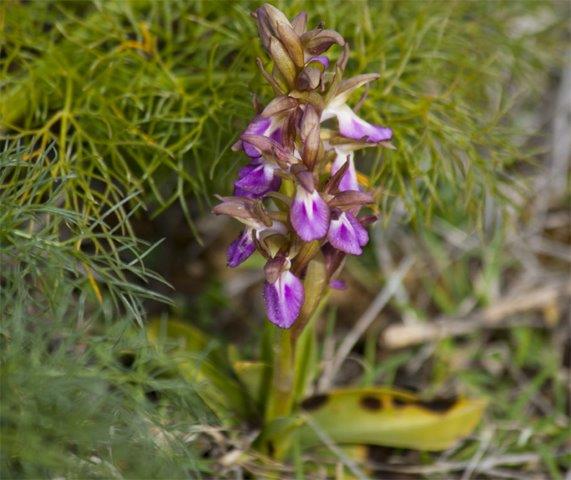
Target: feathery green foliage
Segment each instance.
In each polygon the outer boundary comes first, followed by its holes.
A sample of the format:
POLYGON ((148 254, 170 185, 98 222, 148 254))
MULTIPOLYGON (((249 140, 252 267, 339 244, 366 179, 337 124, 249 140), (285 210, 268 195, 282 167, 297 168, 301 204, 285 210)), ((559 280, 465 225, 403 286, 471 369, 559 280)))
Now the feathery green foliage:
MULTIPOLYGON (((194 2, 76 2, 4 3, 3 20, 5 32, 0 108, 2 124, 13 138, 37 139, 41 150, 53 141, 61 155, 51 168, 56 173, 76 172, 77 188, 67 193, 64 204, 89 215, 95 213, 98 201, 118 203, 134 189, 144 192, 144 201, 156 215, 174 202, 180 202, 189 220, 196 212, 194 200, 208 199, 211 192, 224 190, 239 159, 227 149, 251 116, 248 92, 270 92, 255 69, 254 57, 262 55, 249 14, 251 5, 244 3, 194 2), (103 183, 103 191, 89 195, 93 181, 103 183)), ((437 205, 461 203, 472 218, 478 219, 484 194, 499 196, 508 165, 528 154, 517 146, 516 126, 508 114, 522 93, 526 100, 544 84, 545 66, 557 56, 565 15, 557 16, 562 4, 540 2, 451 2, 444 8, 441 2, 295 2, 287 3, 287 14, 307 10, 313 23, 320 21, 343 32, 353 49, 348 70, 378 72, 382 78, 370 90, 369 99, 364 103, 365 117, 394 128, 396 151, 371 154, 372 182, 383 189, 382 210, 387 214, 401 198, 410 218, 423 221, 437 205)), ((125 209, 117 209, 125 221, 125 209)))
POLYGON ((143 268, 141 244, 131 238, 118 235, 119 225, 109 230, 103 228, 106 215, 91 220, 60 206, 70 177, 52 178, 44 162, 56 161, 50 148, 34 160, 31 149, 10 145, 0 153, 0 291, 2 398, 0 410, 2 441, 0 469, 2 478, 95 477, 165 478, 180 477, 200 467, 192 446, 185 445, 184 436, 200 421, 211 421, 191 386, 168 373, 173 367, 160 352, 150 347, 142 330, 134 328, 134 319, 142 320, 142 299, 160 297, 136 283, 155 276, 143 268), (51 185, 51 196, 42 199, 38 194, 47 184, 51 185))
MULTIPOLYGON (((87 282, 99 302, 103 302, 103 295, 115 307, 110 311, 115 314, 126 310, 141 323, 143 315, 141 301, 146 298, 167 301, 167 299, 137 284, 135 280, 142 283, 157 276, 145 269, 142 260, 149 250, 142 250, 143 244, 136 239, 121 234, 122 224, 113 214, 128 202, 128 197, 112 208, 98 210, 96 217, 87 217, 78 212, 63 207, 65 196, 77 188, 73 172, 57 177, 52 176, 51 167, 58 162, 57 155, 49 146, 45 152, 36 153, 30 148, 7 143, 5 150, 0 153, 0 241, 2 245, 3 273, 15 282, 14 287, 21 294, 29 290, 45 293, 54 287, 43 280, 42 270, 58 271, 61 276, 60 282, 74 288, 80 288, 87 282), (39 283, 30 285, 29 275, 35 277, 39 283)), ((7 304, 7 310, 23 305, 32 305, 35 299, 31 296, 18 302, 12 301, 7 304)))

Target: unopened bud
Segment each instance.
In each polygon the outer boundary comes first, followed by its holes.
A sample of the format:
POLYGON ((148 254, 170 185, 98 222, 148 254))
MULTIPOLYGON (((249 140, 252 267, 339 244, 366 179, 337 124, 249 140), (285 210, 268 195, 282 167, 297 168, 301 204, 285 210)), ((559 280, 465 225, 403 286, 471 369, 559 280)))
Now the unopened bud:
POLYGON ((302 35, 301 40, 305 49, 312 55, 318 55, 328 50, 333 44, 337 44, 341 46, 345 45, 345 41, 340 34, 332 30, 313 30, 302 35))
POLYGON ((303 160, 308 169, 312 170, 317 160, 320 147, 320 118, 317 112, 313 106, 308 104, 306 107, 301 126, 301 138, 303 142, 303 160))
POLYGON ((300 68, 304 65, 304 54, 302 45, 299 37, 290 25, 278 24, 277 27, 277 36, 284 46, 289 54, 291 59, 296 66, 300 68))
POLYGON ((296 74, 296 68, 286 49, 280 41, 275 37, 271 37, 269 43, 269 52, 277 68, 287 82, 290 87, 294 85, 296 74))
POLYGON ((297 35, 301 36, 306 31, 307 21, 307 14, 306 12, 302 12, 292 19, 291 23, 292 27, 297 35))

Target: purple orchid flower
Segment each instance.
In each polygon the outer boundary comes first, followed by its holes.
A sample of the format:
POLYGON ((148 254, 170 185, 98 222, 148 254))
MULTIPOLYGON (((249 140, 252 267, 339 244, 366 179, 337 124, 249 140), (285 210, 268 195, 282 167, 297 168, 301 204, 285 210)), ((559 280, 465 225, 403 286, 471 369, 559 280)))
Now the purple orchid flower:
POLYGON ((264 295, 265 305, 269 320, 280 328, 290 328, 298 317, 304 302, 304 289, 301 280, 290 271, 290 262, 288 258, 282 256, 269 260, 265 268, 266 280, 264 286, 264 295))
POLYGON ((260 198, 269 192, 279 190, 281 183, 281 179, 276 173, 277 166, 255 158, 251 163, 241 168, 238 174, 238 178, 234 183, 234 195, 252 198, 260 198))
POLYGON ((344 103, 340 105, 333 104, 328 106, 323 113, 322 120, 336 116, 339 124, 339 131, 341 135, 347 138, 364 141, 370 143, 377 143, 389 141, 392 137, 392 132, 391 128, 371 124, 362 119, 347 105, 344 103))
POLYGON ((267 237, 278 234, 282 235, 286 235, 288 231, 285 225, 281 222, 272 219, 261 202, 260 200, 237 196, 232 197, 218 197, 222 202, 213 208, 213 213, 218 214, 229 215, 242 223, 247 227, 230 245, 227 252, 227 259, 229 267, 236 267, 248 258, 258 246, 267 250, 265 254, 271 254, 264 241, 267 237))
MULTIPOLYGON (((227 250, 227 265, 232 268, 237 267, 251 256, 255 252, 257 245, 264 247, 264 240, 273 235, 287 235, 287 227, 281 222, 277 221, 273 221, 270 227, 246 227, 230 245, 227 250)), ((266 253, 271 253, 268 248, 266 253)))
POLYGON ((293 227, 301 239, 307 242, 319 239, 324 237, 328 231, 330 218, 330 209, 326 202, 322 199, 317 190, 309 191, 303 186, 299 185, 291 205, 290 212, 290 220, 293 227))
POLYGON ((227 266, 234 268, 241 264, 253 254, 256 248, 253 236, 253 229, 246 228, 230 245, 227 251, 227 266))
POLYGON ((331 100, 323 112, 321 120, 323 121, 337 116, 340 134, 344 137, 369 143, 375 143, 388 142, 392 137, 392 131, 390 128, 371 124, 360 118, 346 103, 350 94, 360 87, 378 78, 378 74, 367 74, 354 77, 344 81, 339 86, 335 95, 331 100))
POLYGON ((346 161, 348 161, 349 165, 339 184, 339 191, 360 190, 357 178, 357 174, 354 162, 354 151, 338 146, 334 148, 336 155, 336 157, 332 164, 331 174, 334 174, 342 168, 346 161))
POLYGON ((332 217, 327 237, 330 244, 337 249, 349 254, 358 255, 362 255, 362 249, 368 242, 369 238, 366 230, 355 216, 350 211, 342 212, 338 210, 333 210, 332 217))
MULTIPOLYGON (((251 122, 243 133, 245 135, 258 135, 267 137, 277 141, 280 144, 282 140, 281 122, 275 116, 267 117, 258 114, 251 122)), ((252 159, 256 159, 260 158, 262 154, 258 148, 248 142, 240 140, 235 144, 234 148, 242 148, 245 153, 252 159)))

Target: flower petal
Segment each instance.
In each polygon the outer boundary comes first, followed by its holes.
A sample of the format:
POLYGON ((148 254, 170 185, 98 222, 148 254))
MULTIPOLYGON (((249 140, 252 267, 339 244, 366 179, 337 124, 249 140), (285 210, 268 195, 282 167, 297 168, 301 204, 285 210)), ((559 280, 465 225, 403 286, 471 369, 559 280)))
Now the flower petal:
POLYGON ((274 140, 281 145, 283 142, 283 129, 281 128, 277 128, 276 130, 272 132, 269 136, 272 140, 274 140))
POLYGON ((331 107, 324 112, 322 119, 330 118, 332 113, 337 117, 339 124, 339 130, 342 136, 356 140, 363 140, 372 143, 376 143, 388 141, 392 138, 392 130, 386 127, 374 125, 367 122, 356 115, 348 105, 342 103, 342 105, 331 107))
POLYGON ((335 215, 331 222, 327 237, 330 243, 337 249, 349 254, 358 255, 362 254, 362 248, 368 241, 368 235, 366 231, 352 214, 348 212, 342 212, 335 215))
POLYGON ((273 283, 266 281, 264 285, 264 295, 266 310, 269 320, 280 328, 290 328, 298 317, 304 301, 304 291, 302 283, 299 279, 288 270, 281 273, 277 280, 273 283))
POLYGON ((305 63, 308 64, 312 62, 319 62, 326 70, 329 66, 330 61, 328 57, 323 55, 319 55, 321 56, 313 56, 305 63))
POLYGON ((256 247, 255 246, 251 229, 246 229, 229 245, 227 252, 227 265, 232 268, 236 267, 242 263, 254 253, 256 247))
POLYGON ((354 152, 339 148, 334 148, 337 155, 332 165, 332 174, 334 174, 344 165, 346 161, 349 161, 349 166, 342 178, 339 184, 339 191, 355 190, 359 192, 360 188, 357 179, 357 175, 354 162, 354 152))
POLYGON ((367 231, 356 217, 356 216, 349 212, 346 212, 346 215, 354 229, 357 240, 360 246, 363 247, 367 244, 369 240, 369 236, 367 231))
POLYGON ((298 186, 296 196, 295 196, 290 209, 290 220, 294 229, 301 239, 308 241, 319 239, 325 236, 329 227, 330 214, 328 205, 320 196, 315 189, 311 194, 303 188, 298 186))
POLYGON ((249 198, 259 198, 271 191, 275 191, 279 189, 281 182, 280 176, 275 175, 275 166, 264 163, 256 163, 254 162, 241 169, 238 173, 238 178, 234 183, 235 190, 233 195, 245 196, 249 198))
MULTIPOLYGON (((274 129, 272 129, 272 119, 268 117, 263 117, 258 115, 248 126, 245 131, 244 134, 257 135, 270 136, 274 129)), ((242 148, 247 155, 252 158, 258 158, 261 156, 261 152, 255 147, 247 142, 242 142, 242 148)))
POLYGON ((332 279, 334 280, 330 280, 329 285, 330 288, 338 290, 345 290, 347 289, 347 285, 345 281, 340 279, 332 279))

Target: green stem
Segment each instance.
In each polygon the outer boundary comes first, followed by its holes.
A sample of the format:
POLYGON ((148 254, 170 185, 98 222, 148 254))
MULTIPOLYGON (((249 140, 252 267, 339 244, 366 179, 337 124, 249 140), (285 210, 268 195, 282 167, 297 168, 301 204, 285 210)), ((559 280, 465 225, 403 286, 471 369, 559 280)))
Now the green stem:
POLYGON ((291 411, 293 397, 295 354, 295 346, 292 341, 291 330, 278 330, 279 339, 274 350, 273 365, 273 375, 272 382, 268 398, 266 413, 266 424, 277 418, 288 416, 291 411))

